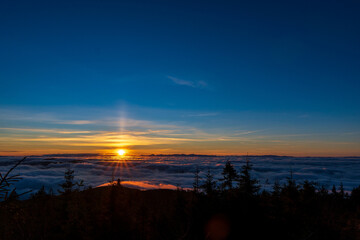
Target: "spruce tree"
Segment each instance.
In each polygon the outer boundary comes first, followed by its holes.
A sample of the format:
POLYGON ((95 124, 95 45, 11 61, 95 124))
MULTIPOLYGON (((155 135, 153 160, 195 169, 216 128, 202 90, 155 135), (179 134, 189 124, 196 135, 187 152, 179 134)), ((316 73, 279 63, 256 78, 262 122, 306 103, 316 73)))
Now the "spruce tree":
POLYGON ((314 197, 316 193, 316 189, 315 187, 316 183, 311 181, 305 180, 303 184, 302 185, 302 193, 304 198, 312 198, 314 197))
POLYGON ((202 186, 202 187, 207 195, 209 196, 214 194, 216 187, 216 181, 215 183, 213 175, 210 170, 209 168, 205 177, 206 177, 205 183, 202 186))
POLYGON ((360 186, 353 188, 351 193, 351 197, 350 199, 355 203, 360 203, 360 186))
POLYGON ((33 194, 32 198, 41 198, 47 196, 48 194, 46 192, 44 184, 35 194, 33 194))
POLYGON ((19 196, 21 196, 16 192, 16 188, 14 188, 9 195, 7 199, 7 201, 10 201, 19 200, 19 196))
POLYGON ((321 185, 320 189, 318 189, 318 192, 320 196, 324 198, 324 197, 328 196, 328 190, 325 185, 321 185))
POLYGON ((299 184, 298 186, 293 176, 293 172, 291 168, 290 171, 290 177, 287 177, 287 181, 284 185, 283 189, 282 189, 283 191, 289 198, 294 199, 298 197, 299 191, 299 184))
POLYGON ((250 172, 252 169, 252 165, 249 160, 247 160, 245 165, 242 166, 241 169, 239 180, 239 187, 240 191, 241 191, 248 194, 253 195, 257 193, 259 191, 260 187, 258 184, 259 181, 257 179, 253 179, 250 174, 250 172))
POLYGON ((339 188, 339 195, 342 200, 345 196, 345 193, 343 184, 341 181, 339 188))
POLYGON ((333 196, 337 196, 338 195, 335 184, 332 186, 332 190, 331 191, 333 196))
POLYGON ((280 184, 278 180, 277 179, 274 183, 273 188, 272 195, 276 197, 279 197, 281 193, 281 188, 280 184))
POLYGON ((233 189, 233 182, 237 180, 239 176, 234 167, 229 160, 227 160, 222 172, 222 174, 223 178, 219 180, 222 181, 222 188, 225 189, 229 189, 229 190, 233 189))
POLYGON ((198 167, 198 165, 195 170, 194 180, 193 185, 193 190, 196 194, 197 193, 199 192, 200 184, 200 177, 199 175, 200 171, 198 167))
POLYGON ((66 194, 70 193, 74 191, 74 187, 77 185, 74 181, 74 170, 71 170, 69 167, 66 171, 64 176, 65 182, 59 185, 62 189, 57 191, 62 194, 66 194))

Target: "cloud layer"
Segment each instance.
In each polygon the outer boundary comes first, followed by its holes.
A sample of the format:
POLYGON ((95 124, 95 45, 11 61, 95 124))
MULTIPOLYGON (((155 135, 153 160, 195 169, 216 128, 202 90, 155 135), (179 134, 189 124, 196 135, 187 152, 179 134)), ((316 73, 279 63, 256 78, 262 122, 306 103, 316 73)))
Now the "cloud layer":
MULTIPOLYGON (((221 157, 203 156, 152 156, 126 157, 126 160, 121 160, 117 157, 111 156, 106 157, 94 154, 90 155, 55 156, 30 157, 14 172, 24 177, 16 186, 19 192, 30 190, 37 191, 43 185, 48 189, 58 190, 58 186, 63 180, 63 176, 66 168, 70 167, 75 170, 75 179, 83 179, 87 186, 98 186, 120 178, 126 186, 141 189, 166 188, 173 189, 177 187, 191 188, 196 167, 200 168, 200 174, 203 178, 208 169, 218 178, 226 161, 230 160, 239 171, 247 158, 243 156, 225 156, 221 157)), ((283 183, 292 171, 295 179, 299 182, 306 180, 315 181, 325 185, 330 189, 333 184, 339 185, 342 181, 346 190, 350 190, 354 187, 360 185, 360 157, 354 157, 341 158, 264 156, 253 156, 249 158, 253 165, 253 176, 259 179, 262 187, 269 190, 276 179, 283 183)), ((13 165, 18 158, 10 157, 0 157, 0 172, 3 173, 13 165)))

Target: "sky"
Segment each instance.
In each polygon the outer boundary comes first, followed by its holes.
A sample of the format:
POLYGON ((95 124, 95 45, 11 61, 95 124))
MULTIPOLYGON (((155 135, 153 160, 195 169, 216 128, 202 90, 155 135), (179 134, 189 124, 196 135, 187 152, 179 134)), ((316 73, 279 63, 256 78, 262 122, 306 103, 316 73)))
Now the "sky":
POLYGON ((356 1, 138 1, 17 1, 3 0, 0 5, 0 155, 28 155, 64 153, 114 153, 118 148, 126 149, 129 154, 161 154, 187 153, 228 155, 257 154, 268 154, 302 156, 360 156, 360 14, 360 3, 356 1))

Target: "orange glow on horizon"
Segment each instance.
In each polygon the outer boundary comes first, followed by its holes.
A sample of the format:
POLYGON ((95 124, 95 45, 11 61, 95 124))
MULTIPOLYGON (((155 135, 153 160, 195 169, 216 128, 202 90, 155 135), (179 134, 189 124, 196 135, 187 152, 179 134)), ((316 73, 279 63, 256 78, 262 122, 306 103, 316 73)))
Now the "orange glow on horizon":
POLYGON ((0 128, 0 143, 0 156, 23 156, 53 154, 80 154, 84 153, 115 156, 124 160, 128 157, 136 155, 167 154, 234 155, 243 155, 247 153, 254 155, 280 155, 304 157, 304 156, 329 157, 360 156, 358 142, 344 142, 340 140, 330 140, 322 139, 316 140, 310 139, 299 140, 297 135, 291 136, 274 135, 252 136, 251 134, 242 136, 227 134, 212 134, 196 130, 192 130, 171 125, 154 125, 155 130, 149 129, 152 125, 148 122, 135 122, 139 127, 143 125, 145 129, 125 130, 126 124, 121 125, 120 131, 107 131, 72 128, 68 129, 46 128, 0 128))
MULTIPOLYGON (((158 184, 147 181, 121 181, 121 185, 126 187, 135 188, 143 190, 154 189, 169 189, 176 190, 177 188, 178 187, 171 184, 164 184, 160 183, 158 184)), ((113 181, 115 182, 105 183, 98 186, 96 187, 104 187, 112 185, 117 183, 117 181, 113 181)), ((189 190, 191 189, 185 188, 185 190, 189 190)))

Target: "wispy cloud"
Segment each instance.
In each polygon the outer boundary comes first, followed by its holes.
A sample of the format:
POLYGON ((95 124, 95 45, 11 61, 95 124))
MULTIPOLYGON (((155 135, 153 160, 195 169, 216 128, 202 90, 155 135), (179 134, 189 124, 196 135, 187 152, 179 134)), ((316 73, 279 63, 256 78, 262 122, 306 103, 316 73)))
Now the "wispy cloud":
MULTIPOLYGON (((118 119, 114 118, 96 119, 97 124, 96 128, 91 124, 83 126, 80 124, 69 129, 64 129, 58 128, 65 122, 54 117, 46 124, 47 128, 0 127, 0 132, 4 132, 0 137, 1 148, 0 152, 20 149, 24 152, 28 152, 35 153, 39 152, 43 153, 87 151, 108 151, 115 148, 124 147, 130 149, 137 149, 141 151, 149 152, 149 147, 157 149, 157 151, 170 151, 175 152, 183 151, 182 146, 187 146, 188 151, 193 151, 196 145, 203 145, 207 143, 214 144, 219 141, 236 142, 250 142, 250 139, 230 134, 224 134, 212 133, 193 127, 170 122, 167 123, 119 117, 118 119), (39 149, 34 152, 34 148, 39 149)), ((78 120, 66 120, 66 122, 75 122, 78 120)), ((90 119, 82 121, 89 122, 94 121, 90 119)), ((205 113, 203 116, 214 115, 205 113)))
POLYGON ((216 116, 220 114, 216 112, 210 112, 208 113, 194 113, 186 115, 189 117, 207 117, 216 116))
POLYGON ((91 133, 94 131, 85 131, 75 130, 57 129, 43 129, 25 128, 0 128, 0 130, 14 131, 27 132, 34 132, 51 133, 68 134, 84 134, 91 133))
POLYGON ((57 123, 63 124, 76 125, 80 125, 95 124, 96 122, 97 121, 81 120, 73 120, 69 121, 60 121, 57 123))
POLYGON ((234 131, 234 136, 243 135, 247 135, 256 133, 264 131, 262 130, 255 130, 251 131, 243 130, 237 130, 239 131, 234 131))
MULTIPOLYGON (((193 153, 216 154, 252 153, 261 154, 314 155, 340 155, 345 152, 349 155, 358 155, 358 131, 339 133, 328 132, 320 133, 314 132, 278 131, 259 129, 247 126, 224 124, 221 119, 224 112, 177 112, 176 117, 166 121, 155 118, 145 118, 123 111, 96 111, 89 109, 58 111, 57 109, 43 114, 35 111, 8 111, 0 113, 0 155, 9 155, 10 151, 15 155, 28 154, 93 152, 108 153, 118 148, 126 148, 135 153, 193 153), (72 118, 68 112, 72 113, 72 118)), ((145 113, 151 112, 145 109, 145 113)), ((165 114, 161 112, 161 117, 165 114)))
POLYGON ((167 76, 172 82, 178 85, 189 86, 187 87, 198 88, 205 88, 209 85, 204 81, 192 81, 180 79, 172 76, 167 76))

